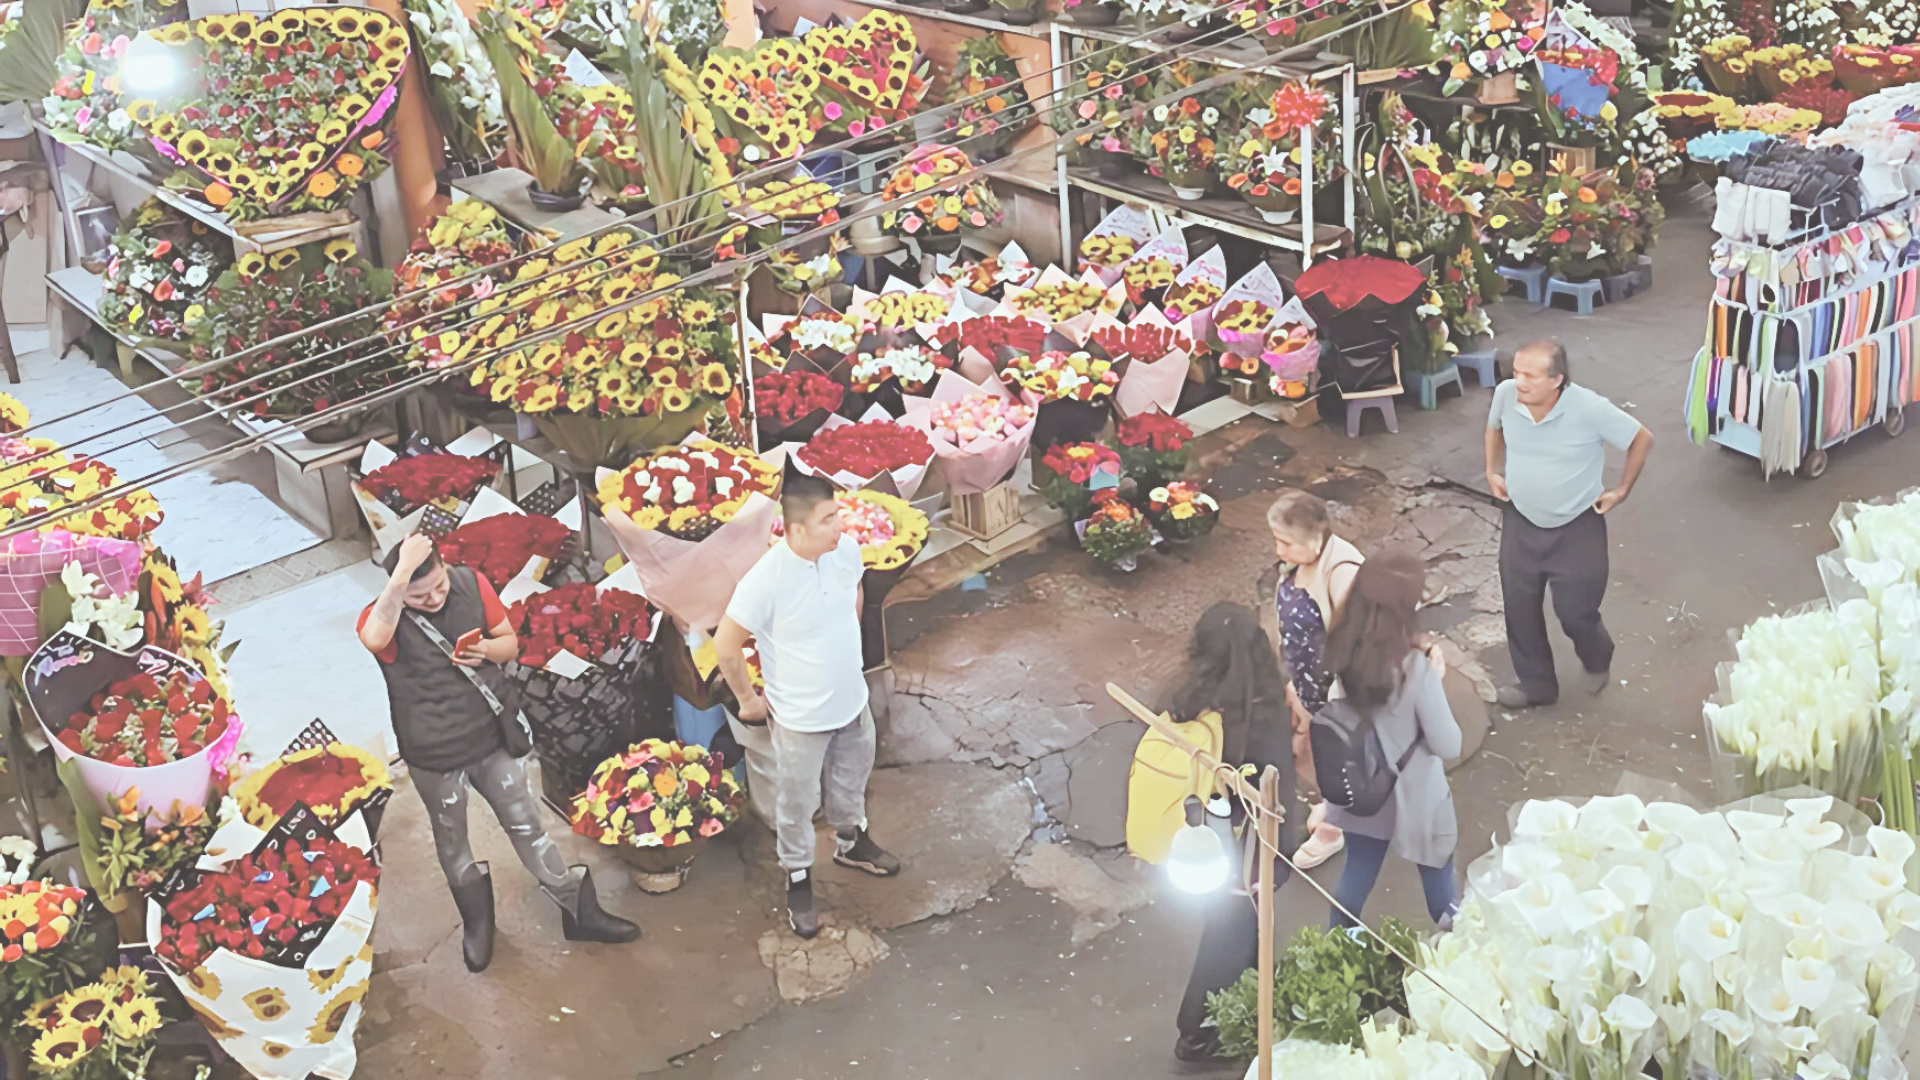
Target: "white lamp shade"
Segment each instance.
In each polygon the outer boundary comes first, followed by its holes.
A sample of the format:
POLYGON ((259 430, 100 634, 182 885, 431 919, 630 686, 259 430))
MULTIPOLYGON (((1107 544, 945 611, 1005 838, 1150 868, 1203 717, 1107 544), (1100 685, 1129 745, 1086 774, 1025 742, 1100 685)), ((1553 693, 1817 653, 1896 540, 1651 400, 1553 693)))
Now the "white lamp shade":
POLYGON ((1173 838, 1165 864, 1170 879, 1181 890, 1193 893, 1207 893, 1215 891, 1225 884, 1231 871, 1231 865, 1224 846, 1216 833, 1204 825, 1182 827, 1173 838))

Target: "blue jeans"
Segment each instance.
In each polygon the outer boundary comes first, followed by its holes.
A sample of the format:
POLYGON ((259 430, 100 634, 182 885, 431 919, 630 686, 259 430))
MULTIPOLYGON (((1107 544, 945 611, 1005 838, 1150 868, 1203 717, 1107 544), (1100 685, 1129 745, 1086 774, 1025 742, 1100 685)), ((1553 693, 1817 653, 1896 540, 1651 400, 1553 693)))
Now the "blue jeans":
MULTIPOLYGON (((1349 830, 1346 834, 1346 861, 1333 894, 1340 904, 1357 916, 1361 914, 1389 849, 1390 841, 1361 836, 1349 830)), ((1451 858, 1442 867, 1418 866, 1430 917, 1437 923, 1454 910, 1456 897, 1454 864, 1451 858)), ((1331 911, 1329 926, 1336 928, 1354 926, 1337 908, 1331 911)))

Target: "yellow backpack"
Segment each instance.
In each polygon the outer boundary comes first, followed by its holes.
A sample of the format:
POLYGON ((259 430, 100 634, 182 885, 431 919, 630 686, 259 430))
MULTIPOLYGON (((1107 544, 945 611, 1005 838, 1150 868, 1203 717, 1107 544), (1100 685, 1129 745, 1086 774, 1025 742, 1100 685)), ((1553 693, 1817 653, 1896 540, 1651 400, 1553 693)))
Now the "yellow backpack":
MULTIPOLYGON (((1175 833, 1186 824, 1184 802, 1189 795, 1208 800, 1214 789, 1213 775, 1182 748, 1150 727, 1137 745, 1129 774, 1126 814, 1126 836, 1129 852, 1146 861, 1157 864, 1165 860, 1175 833)), ((1222 716, 1211 709, 1192 721, 1171 724, 1183 738, 1218 758, 1222 750, 1222 716)))

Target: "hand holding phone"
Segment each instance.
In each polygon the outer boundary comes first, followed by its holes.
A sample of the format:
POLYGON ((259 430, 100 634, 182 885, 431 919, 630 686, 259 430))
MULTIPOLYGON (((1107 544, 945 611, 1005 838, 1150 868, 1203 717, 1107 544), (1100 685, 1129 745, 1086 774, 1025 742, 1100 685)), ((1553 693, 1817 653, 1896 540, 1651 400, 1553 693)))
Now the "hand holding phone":
POLYGON ((476 666, 485 659, 478 651, 483 639, 483 630, 477 628, 461 635, 455 642, 453 658, 453 663, 476 666))

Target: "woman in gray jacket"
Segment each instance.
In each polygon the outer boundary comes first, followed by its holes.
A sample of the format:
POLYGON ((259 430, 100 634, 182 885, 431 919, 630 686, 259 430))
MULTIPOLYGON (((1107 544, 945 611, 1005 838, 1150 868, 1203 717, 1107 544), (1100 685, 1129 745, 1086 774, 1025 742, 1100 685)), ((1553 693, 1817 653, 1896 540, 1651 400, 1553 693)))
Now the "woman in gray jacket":
MULTIPOLYGON (((1391 554, 1362 564, 1342 618, 1327 644, 1329 666, 1338 674, 1349 704, 1371 719, 1389 762, 1397 762, 1411 747, 1413 752, 1395 782, 1392 799, 1373 816, 1361 816, 1330 806, 1327 821, 1346 831, 1346 860, 1334 895, 1342 907, 1359 917, 1391 844, 1401 856, 1418 865, 1430 917, 1445 926, 1457 901, 1453 860, 1458 824, 1444 764, 1462 751, 1462 733, 1450 709, 1442 684, 1442 673, 1416 644, 1415 612, 1423 591, 1425 568, 1416 558, 1391 554)), ((1352 925, 1337 907, 1330 918, 1333 926, 1352 925)))

